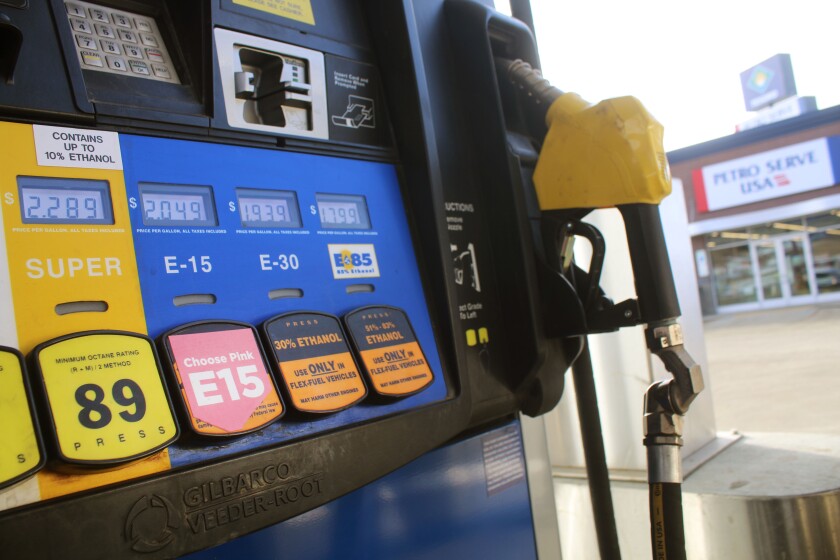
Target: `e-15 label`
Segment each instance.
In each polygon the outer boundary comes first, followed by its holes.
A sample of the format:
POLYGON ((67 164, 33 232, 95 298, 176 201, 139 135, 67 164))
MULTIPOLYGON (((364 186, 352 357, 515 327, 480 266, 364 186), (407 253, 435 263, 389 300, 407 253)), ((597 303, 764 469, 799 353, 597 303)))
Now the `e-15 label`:
POLYGON ((281 417, 284 409, 274 383, 269 374, 253 328, 239 323, 215 322, 204 322, 176 329, 163 337, 165 347, 181 390, 181 394, 193 432, 204 435, 234 435, 256 430, 281 417))
POLYGON ((160 372, 152 342, 144 336, 132 333, 90 332, 57 339, 40 345, 34 350, 35 360, 46 395, 55 439, 62 459, 68 463, 91 464, 114 464, 145 456, 166 446, 177 438, 179 431, 160 372))

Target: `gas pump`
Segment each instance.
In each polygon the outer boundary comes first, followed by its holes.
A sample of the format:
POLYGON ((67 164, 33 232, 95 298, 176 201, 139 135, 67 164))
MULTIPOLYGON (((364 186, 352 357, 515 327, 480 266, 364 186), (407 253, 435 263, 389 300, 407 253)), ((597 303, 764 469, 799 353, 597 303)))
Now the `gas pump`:
MULTIPOLYGON (((637 100, 628 96, 591 105, 575 94, 558 91, 535 70, 539 62, 530 31, 524 23, 508 22, 478 3, 451 2, 448 6, 464 72, 462 91, 476 110, 470 125, 481 132, 473 144, 477 151, 495 150, 497 158, 484 176, 490 186, 502 193, 517 189, 530 220, 540 277, 540 291, 556 314, 546 317, 546 331, 567 340, 644 323, 648 350, 660 358, 674 378, 650 385, 644 400, 645 445, 647 449, 652 551, 655 558, 686 558, 680 486, 682 482, 680 454, 683 415, 703 388, 702 372, 683 346, 682 330, 677 321, 681 314, 657 206, 671 191, 670 176, 662 142, 662 127, 637 100), (582 221, 594 208, 615 207, 622 213, 629 247, 636 298, 615 304, 600 289, 599 282, 606 246, 598 229, 582 221), (584 270, 574 262, 574 241, 583 236, 592 246, 592 258, 584 270)), ((620 558, 618 542, 588 351, 585 344, 573 367, 599 549, 602 558, 620 558)))
MULTIPOLYGON (((438 493, 427 490, 432 508, 453 497, 475 504, 460 523, 471 531, 484 511, 515 534, 486 530, 484 547, 518 546, 525 557, 535 555, 518 411, 534 415, 551 408, 563 392, 563 374, 580 350, 580 337, 557 337, 545 330, 532 237, 522 208, 500 208, 473 171, 479 159, 464 149, 466 136, 447 46, 451 41, 443 2, 183 0, 0 1, 0 191, 0 308, 5 319, 0 327, 0 416, 8 433, 0 462, 0 546, 20 557, 175 557, 207 549, 209 554, 237 555, 237 547, 282 533, 286 545, 264 553, 280 556, 295 548, 290 532, 318 541, 326 519, 340 526, 366 505, 357 492, 394 492, 393 477, 446 457, 468 461, 472 485, 441 475, 438 493)), ((354 547, 369 533, 358 529, 331 545, 354 547)))

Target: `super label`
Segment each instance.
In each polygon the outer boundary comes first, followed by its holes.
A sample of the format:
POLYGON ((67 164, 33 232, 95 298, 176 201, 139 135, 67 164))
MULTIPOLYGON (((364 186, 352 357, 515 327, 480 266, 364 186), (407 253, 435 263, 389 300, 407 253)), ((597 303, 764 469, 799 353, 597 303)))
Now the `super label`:
POLYGON ((360 356, 362 365, 374 391, 381 395, 401 397, 417 393, 429 386, 433 380, 433 374, 418 342, 406 314, 402 310, 392 307, 378 306, 358 309, 345 316, 345 323, 349 334, 360 356))
POLYGON ((268 320, 262 328, 268 344, 272 349, 283 381, 290 394, 293 406, 301 411, 315 413, 330 413, 350 407, 362 400, 366 396, 367 391, 338 319, 328 314, 309 312, 287 314, 268 320))
POLYGON ((44 465, 45 458, 27 384, 21 356, 13 349, 0 347, 0 425, 4 429, 3 443, 0 447, 0 488, 10 485, 34 473, 44 465))
POLYGON ((192 430, 199 435, 223 436, 247 433, 261 428, 280 418, 285 411, 274 382, 267 370, 267 366, 254 329, 250 325, 232 322, 201 322, 178 328, 164 335, 162 341, 180 389, 180 393, 192 430))
POLYGON ((147 337, 135 333, 115 332, 87 332, 64 337, 38 345, 32 353, 45 394, 57 450, 62 460, 69 463, 95 465, 115 464, 146 456, 165 447, 178 438, 179 430, 173 414, 169 397, 162 379, 153 344, 147 337))

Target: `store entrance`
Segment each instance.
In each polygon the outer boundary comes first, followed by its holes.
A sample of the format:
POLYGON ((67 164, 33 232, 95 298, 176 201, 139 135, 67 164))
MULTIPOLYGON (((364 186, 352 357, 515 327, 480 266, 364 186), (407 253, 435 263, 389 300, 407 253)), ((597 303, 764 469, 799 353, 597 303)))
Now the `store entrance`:
POLYGON ((813 279, 814 275, 810 253, 810 246, 804 234, 791 234, 753 241, 750 245, 752 249, 753 269, 759 271, 759 288, 760 300, 769 306, 776 305, 787 305, 804 302, 816 295, 813 279))
POLYGON ((840 302, 840 208, 829 212, 760 224, 748 227, 708 233, 703 240, 708 253, 709 265, 700 277, 710 278, 707 284, 712 290, 713 303, 703 313, 748 311, 761 308, 808 304, 816 302, 840 302))

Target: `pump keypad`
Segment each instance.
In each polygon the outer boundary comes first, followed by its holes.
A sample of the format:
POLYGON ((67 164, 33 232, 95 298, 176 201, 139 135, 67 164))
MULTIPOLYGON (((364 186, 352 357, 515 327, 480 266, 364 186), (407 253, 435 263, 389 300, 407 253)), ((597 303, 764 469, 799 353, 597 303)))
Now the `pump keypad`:
POLYGON ((173 83, 180 83, 155 21, 150 17, 79 1, 65 2, 68 20, 74 35, 76 48, 82 68, 173 83))

